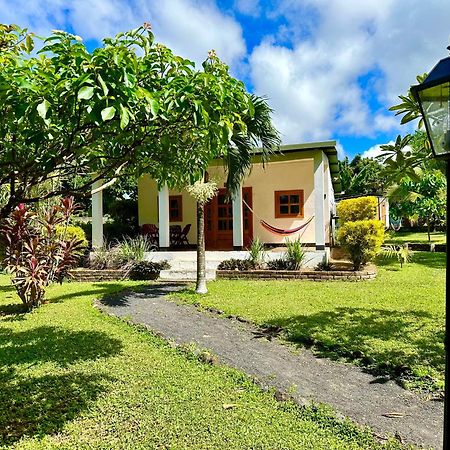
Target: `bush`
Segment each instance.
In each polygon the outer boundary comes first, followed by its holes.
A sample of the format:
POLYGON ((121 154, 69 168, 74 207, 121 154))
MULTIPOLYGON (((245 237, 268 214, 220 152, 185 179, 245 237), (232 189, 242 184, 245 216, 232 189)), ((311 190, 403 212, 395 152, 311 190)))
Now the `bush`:
POLYGON ((267 263, 267 269, 272 270, 292 270, 291 268, 291 264, 284 258, 279 258, 277 259, 269 260, 267 263))
POLYGON ((354 270, 358 270, 368 262, 372 260, 379 252, 384 239, 384 224, 378 220, 361 220, 357 221, 350 221, 341 226, 338 231, 337 236, 339 242, 348 253, 353 264, 354 270))
POLYGON ((150 252, 155 250, 155 245, 151 242, 147 236, 139 235, 134 238, 126 237, 113 248, 117 253, 117 257, 119 261, 120 265, 124 266, 130 263, 139 262, 144 260, 145 253, 150 252))
POLYGON ((249 249, 248 247, 249 255, 249 260, 251 263, 253 268, 257 269, 262 267, 265 261, 266 257, 266 253, 264 243, 258 238, 253 239, 249 249))
POLYGON ((161 270, 165 270, 170 269, 170 264, 166 261, 157 262, 149 261, 140 261, 134 263, 131 267, 128 273, 129 279, 134 280, 150 280, 158 278, 161 270))
POLYGON ((105 245, 99 248, 95 248, 90 255, 89 262, 89 268, 100 270, 105 269, 119 269, 121 266, 121 261, 116 247, 115 247, 105 245))
POLYGON ((250 270, 254 268, 252 261, 248 259, 237 259, 234 258, 220 262, 218 266, 218 270, 237 270, 241 271, 250 270))
POLYGON ((339 223, 341 226, 350 221, 372 220, 376 219, 377 215, 378 199, 373 196, 365 196, 367 197, 362 197, 344 200, 340 201, 337 206, 337 214, 339 218, 339 223))
POLYGON ((56 226, 56 231, 60 240, 69 241, 74 239, 80 242, 79 246, 76 253, 80 256, 84 255, 88 247, 88 241, 86 237, 85 231, 80 226, 68 225, 67 227, 60 225, 56 226))
POLYGON ((301 243, 300 239, 293 241, 286 239, 285 244, 286 242, 286 252, 284 256, 285 261, 286 261, 288 266, 289 266, 288 270, 299 270, 303 264, 306 256, 305 252, 301 243))

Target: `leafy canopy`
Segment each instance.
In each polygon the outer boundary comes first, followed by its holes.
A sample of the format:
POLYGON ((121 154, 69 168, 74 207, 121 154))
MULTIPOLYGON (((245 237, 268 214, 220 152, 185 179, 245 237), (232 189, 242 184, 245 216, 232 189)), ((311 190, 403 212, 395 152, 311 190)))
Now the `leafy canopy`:
POLYGON ((89 190, 92 181, 148 173, 161 184, 167 182, 171 187, 191 184, 200 178, 212 159, 219 158, 240 160, 235 148, 246 148, 258 138, 267 152, 279 143, 278 135, 271 125, 261 129, 255 115, 257 107, 270 117, 270 111, 265 100, 249 95, 242 83, 229 75, 227 66, 220 61, 213 50, 199 72, 191 61, 175 55, 166 47, 155 42, 149 24, 103 40, 103 46, 90 53, 80 37, 58 30, 43 41, 43 47, 34 55, 30 54, 37 38, 15 26, 0 26, 0 112, 2 116, 0 127, 0 218, 6 216, 20 203, 38 202, 44 198, 89 190), (70 181, 76 176, 79 181, 76 186, 67 182, 57 183, 43 194, 33 195, 33 187, 54 179, 70 181))

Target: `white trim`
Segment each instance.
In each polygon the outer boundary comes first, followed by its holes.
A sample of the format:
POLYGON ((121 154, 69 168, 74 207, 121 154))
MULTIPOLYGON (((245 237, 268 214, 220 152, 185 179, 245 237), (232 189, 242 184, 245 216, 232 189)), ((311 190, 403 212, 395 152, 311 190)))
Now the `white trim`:
POLYGON ((159 229, 159 244, 160 248, 170 248, 170 236, 169 213, 169 190, 167 184, 166 184, 159 190, 158 195, 159 229))
POLYGON ((243 219, 242 196, 242 187, 241 185, 232 200, 233 227, 233 247, 243 247, 243 219))
MULTIPOLYGON (((104 239, 103 236, 103 190, 99 190, 91 195, 92 201, 92 248, 102 248, 104 239)), ((92 184, 92 191, 94 191, 102 186, 103 182, 102 180, 98 180, 92 184)))

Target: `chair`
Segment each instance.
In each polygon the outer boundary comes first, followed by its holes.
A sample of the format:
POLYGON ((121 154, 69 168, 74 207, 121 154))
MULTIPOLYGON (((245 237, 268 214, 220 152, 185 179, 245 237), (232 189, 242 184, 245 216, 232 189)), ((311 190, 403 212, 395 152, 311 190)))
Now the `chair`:
POLYGON ((170 244, 175 247, 180 245, 181 227, 180 225, 172 225, 169 227, 170 237, 170 244))
POLYGON ((142 234, 148 237, 151 243, 158 247, 159 245, 159 231, 157 226, 153 224, 143 224, 141 228, 142 234))
POLYGON ((187 236, 190 230, 191 226, 191 224, 187 224, 183 229, 180 234, 179 245, 182 246, 184 245, 189 246, 189 241, 187 236))

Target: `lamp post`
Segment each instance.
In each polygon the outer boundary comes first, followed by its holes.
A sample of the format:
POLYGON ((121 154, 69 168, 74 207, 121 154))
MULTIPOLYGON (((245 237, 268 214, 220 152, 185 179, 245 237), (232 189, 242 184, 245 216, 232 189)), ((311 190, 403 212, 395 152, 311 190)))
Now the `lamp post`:
POLYGON ((449 339, 450 327, 450 265, 448 231, 450 220, 450 209, 449 205, 450 193, 450 56, 439 61, 431 71, 428 76, 421 84, 411 87, 411 91, 418 102, 434 157, 444 160, 446 164, 447 190, 446 237, 446 291, 445 314, 445 379, 444 404, 444 436, 443 449, 450 449, 449 423, 450 419, 449 390, 449 351, 450 343, 449 339))

